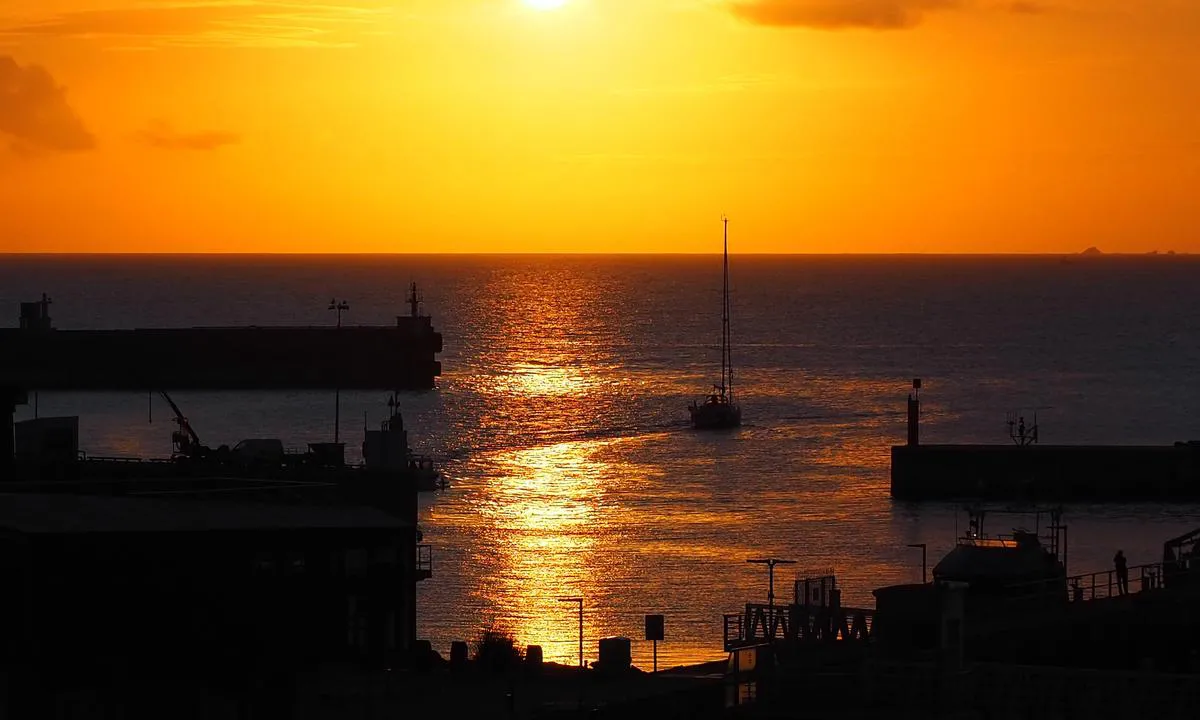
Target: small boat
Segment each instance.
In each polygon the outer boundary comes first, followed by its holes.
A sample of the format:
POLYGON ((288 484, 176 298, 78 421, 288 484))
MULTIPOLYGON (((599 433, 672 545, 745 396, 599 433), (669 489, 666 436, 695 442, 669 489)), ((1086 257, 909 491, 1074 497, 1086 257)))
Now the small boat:
MULTIPOLYGON (((1023 528, 1014 528, 1011 535, 987 536, 983 530, 984 511, 980 508, 969 508, 968 530, 955 546, 932 570, 934 583, 950 581, 966 583, 969 588, 967 592, 972 599, 1041 596, 1056 602, 1067 598, 1067 577, 1064 559, 1066 550, 1065 533, 1061 507, 1044 509, 1033 508, 1032 513, 1037 517, 1037 528, 1032 532, 1023 528), (1048 513, 1051 521, 1047 527, 1042 527, 1042 516, 1048 513)), ((997 510, 1003 514, 1026 514, 1019 510, 997 510)))
POLYGON ((723 216, 724 234, 723 286, 721 377, 719 385, 714 385, 710 394, 701 402, 692 401, 688 408, 693 428, 703 430, 733 428, 741 425, 741 408, 733 399, 733 373, 731 356, 730 325, 729 265, 728 256, 728 218, 723 216))

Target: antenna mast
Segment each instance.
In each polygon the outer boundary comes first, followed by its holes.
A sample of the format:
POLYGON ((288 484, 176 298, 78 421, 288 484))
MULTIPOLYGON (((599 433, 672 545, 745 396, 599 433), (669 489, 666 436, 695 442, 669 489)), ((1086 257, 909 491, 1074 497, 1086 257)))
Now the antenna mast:
POLYGON ((418 317, 421 298, 418 294, 417 289, 417 285, 414 280, 410 286, 410 295, 408 301, 410 307, 411 317, 415 318, 418 317))
POLYGON ((721 391, 728 401, 732 403, 732 368, 730 326, 729 270, 728 259, 728 217, 723 215, 722 220, 724 228, 723 251, 723 307, 722 320, 723 324, 722 341, 722 368, 721 391))

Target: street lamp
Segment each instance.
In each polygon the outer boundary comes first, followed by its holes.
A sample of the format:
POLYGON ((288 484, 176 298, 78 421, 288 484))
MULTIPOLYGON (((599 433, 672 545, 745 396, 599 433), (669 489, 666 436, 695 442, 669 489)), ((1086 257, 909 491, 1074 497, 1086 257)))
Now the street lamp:
POLYGON ((926 570, 927 566, 927 547, 926 543, 916 543, 912 544, 908 544, 907 547, 921 550, 922 554, 922 584, 926 584, 927 580, 926 581, 927 574, 926 570))
POLYGON ((775 564, 796 564, 795 560, 789 560, 773 558, 765 558, 763 559, 749 559, 746 563, 757 564, 764 564, 768 566, 769 574, 769 587, 768 598, 770 607, 774 607, 773 576, 775 564))
POLYGON ((560 602, 570 602, 578 604, 579 640, 579 666, 582 670, 584 666, 583 655, 583 597, 567 597, 556 599, 560 602))
MULTIPOLYGON (((334 438, 335 444, 339 443, 340 437, 340 385, 338 384, 336 376, 337 368, 335 363, 334 371, 335 387, 335 434, 334 438)), ((347 311, 351 308, 345 300, 339 302, 331 298, 328 309, 336 312, 337 321, 336 326, 340 331, 343 311, 347 311)))

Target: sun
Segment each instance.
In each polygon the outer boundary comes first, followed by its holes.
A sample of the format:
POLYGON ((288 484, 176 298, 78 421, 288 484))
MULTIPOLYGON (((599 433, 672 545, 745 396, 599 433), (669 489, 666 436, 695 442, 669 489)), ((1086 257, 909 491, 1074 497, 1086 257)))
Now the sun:
POLYGON ((554 10, 560 8, 566 4, 567 0, 523 0, 524 4, 536 10, 545 11, 554 10))

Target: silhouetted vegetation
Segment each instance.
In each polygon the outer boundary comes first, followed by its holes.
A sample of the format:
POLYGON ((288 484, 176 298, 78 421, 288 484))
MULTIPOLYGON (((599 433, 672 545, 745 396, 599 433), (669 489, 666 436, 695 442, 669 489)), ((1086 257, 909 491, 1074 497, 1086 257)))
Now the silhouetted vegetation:
POLYGON ((473 659, 481 669, 488 669, 500 672, 519 666, 523 658, 523 653, 516 640, 510 633, 495 629, 486 629, 476 643, 473 659))

